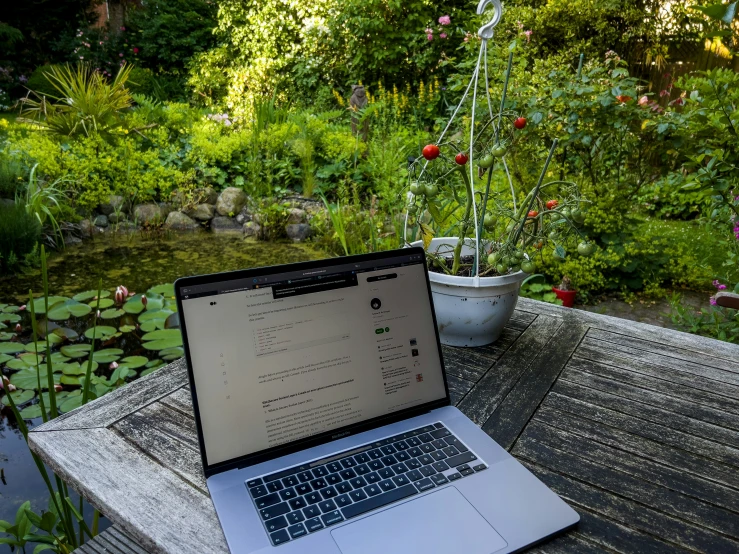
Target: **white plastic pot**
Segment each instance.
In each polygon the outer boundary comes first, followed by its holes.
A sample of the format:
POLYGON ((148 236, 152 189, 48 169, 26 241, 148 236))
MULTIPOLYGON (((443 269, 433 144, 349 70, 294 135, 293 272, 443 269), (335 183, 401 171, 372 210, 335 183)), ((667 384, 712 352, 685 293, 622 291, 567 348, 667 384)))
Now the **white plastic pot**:
MULTIPOLYGON (((436 317, 442 344, 461 347, 470 347, 487 345, 497 340, 514 311, 522 281, 529 275, 521 271, 509 275, 490 277, 460 277, 429 271, 429 275, 436 317)), ((457 238, 445 237, 432 239, 427 252, 451 253, 457 242, 457 238)), ((468 239, 462 249, 462 256, 474 255, 474 239, 468 239)), ((423 246, 422 241, 415 241, 411 246, 423 246)))

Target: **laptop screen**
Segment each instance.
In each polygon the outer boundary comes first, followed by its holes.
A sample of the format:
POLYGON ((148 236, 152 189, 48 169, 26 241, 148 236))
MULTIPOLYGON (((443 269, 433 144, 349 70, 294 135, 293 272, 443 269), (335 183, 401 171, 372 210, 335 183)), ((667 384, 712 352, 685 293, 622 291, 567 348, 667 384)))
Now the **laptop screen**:
POLYGON ((347 263, 292 271, 289 265, 282 273, 189 286, 185 283, 179 290, 207 464, 217 464, 447 397, 426 279, 423 255, 416 253, 369 260, 346 258, 347 263))

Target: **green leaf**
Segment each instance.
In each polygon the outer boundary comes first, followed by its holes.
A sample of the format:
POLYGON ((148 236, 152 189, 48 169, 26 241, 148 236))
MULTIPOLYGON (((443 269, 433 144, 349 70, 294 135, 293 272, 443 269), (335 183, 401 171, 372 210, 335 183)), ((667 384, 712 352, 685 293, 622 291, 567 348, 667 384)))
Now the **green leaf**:
POLYGON ((51 550, 55 547, 51 544, 45 544, 41 543, 43 544, 37 544, 37 545, 34 549, 33 554, 39 554, 42 552, 46 550, 51 550))
POLYGON ((119 317, 125 313, 123 309, 108 309, 101 312, 100 317, 103 319, 113 319, 119 317))
POLYGON ((118 330, 122 333, 128 333, 133 331, 137 328, 133 325, 122 325, 118 330))
MULTIPOLYGON (((141 299, 143 295, 141 294, 137 294, 127 300, 123 307, 123 308, 127 313, 138 314, 145 310, 141 299)), ((151 295, 147 294, 147 302, 146 311, 154 311, 162 309, 164 302, 164 297, 161 295, 152 293, 151 295)))
MULTIPOLYGON (((100 298, 98 309, 102 310, 108 308, 109 308, 115 304, 114 300, 109 298, 100 298)), ((98 301, 93 301, 88 304, 93 310, 98 303, 98 301)))
POLYGON ((148 311, 141 314, 138 318, 139 323, 141 323, 155 319, 165 319, 175 312, 169 310, 161 309, 162 310, 148 311))
POLYGON ((92 310, 91 306, 70 299, 62 303, 58 303, 49 309, 47 316, 49 320, 64 320, 68 319, 72 316, 78 317, 82 317, 89 314, 92 310))
MULTIPOLYGON (((72 297, 74 301, 75 300, 79 302, 84 302, 93 299, 97 296, 98 292, 97 290, 89 290, 78 294, 72 297)), ((111 295, 110 291, 104 290, 100 293, 100 298, 106 298, 111 295)))
POLYGON ((61 347, 61 353, 65 356, 71 358, 79 358, 87 356, 92 346, 88 344, 74 344, 61 347))
POLYGON ((158 353, 164 361, 173 361, 180 358, 184 355, 184 349, 181 347, 176 347, 172 348, 168 348, 163 350, 158 353))
MULTIPOLYGON (((11 396, 15 404, 19 406, 29 401, 35 397, 35 392, 32 390, 17 390, 10 393, 10 397, 11 396)), ((3 397, 0 397, 1 402, 3 397)))
MULTIPOLYGON (((84 367, 80 364, 76 362, 72 362, 63 366, 62 372, 64 376, 80 376, 86 374, 86 363, 84 367)), ((62 384, 69 384, 64 381, 62 377, 62 384)))
POLYGON ((0 355, 0 365, 14 359, 13 357, 8 355, 8 354, 3 353, 1 354, 0 355))
POLYGON ((103 326, 99 325, 95 327, 90 328, 85 331, 84 336, 89 339, 97 339, 104 340, 110 337, 116 333, 117 329, 113 327, 107 326, 103 326))
POLYGON ((42 414, 41 408, 39 404, 36 404, 29 406, 20 411, 21 418, 26 419, 32 419, 41 418, 42 414))
POLYGON ((78 333, 68 328, 62 327, 58 327, 52 331, 52 334, 63 339, 70 340, 70 341, 75 340, 79 337, 78 333))
POLYGON ((147 291, 147 295, 162 295, 166 297, 174 297, 175 294, 174 289, 174 285, 175 284, 171 283, 154 286, 147 291))
POLYGON ((26 351, 25 346, 19 343, 9 342, 2 342, 0 345, 0 354, 12 354, 26 351))
POLYGON ((59 409, 62 413, 66 413, 75 409, 82 405, 82 394, 73 396, 71 394, 61 405, 59 409))
POLYGON ((126 365, 132 369, 136 369, 145 365, 149 362, 149 359, 143 356, 130 356, 120 360, 121 363, 126 365))
POLYGON ((21 320, 21 316, 17 314, 4 313, 0 312, 0 322, 16 323, 17 322, 21 320))
POLYGON ((719 3, 708 6, 693 6, 693 8, 700 11, 712 19, 719 20, 727 25, 731 25, 734 18, 737 17, 737 6, 739 2, 735 2, 728 4, 723 4, 719 3))
POLYGON ((93 360, 100 363, 110 363, 118 360, 121 354, 123 354, 123 350, 115 348, 110 348, 97 351, 93 354, 93 360))
MULTIPOLYGON (((46 313, 44 296, 34 299, 33 304, 36 315, 46 313)), ((48 305, 50 309, 56 304, 66 302, 70 298, 61 296, 50 296, 48 299, 48 305)), ((28 309, 30 310, 30 305, 28 309)))

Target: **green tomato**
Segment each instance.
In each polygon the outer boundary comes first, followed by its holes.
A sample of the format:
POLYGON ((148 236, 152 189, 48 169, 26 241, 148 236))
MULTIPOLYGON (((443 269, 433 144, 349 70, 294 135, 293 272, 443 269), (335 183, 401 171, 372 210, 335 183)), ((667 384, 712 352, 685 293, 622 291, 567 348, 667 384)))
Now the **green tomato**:
POLYGON ((496 146, 492 151, 492 155, 497 158, 501 158, 505 155, 506 151, 506 148, 502 146, 496 146))
POLYGON ((496 221, 496 217, 492 214, 486 214, 484 218, 484 222, 483 225, 485 229, 490 230, 494 228, 496 221))
POLYGON ((415 183, 414 183, 410 185, 409 189, 412 194, 417 195, 421 195, 425 193, 425 188, 423 184, 415 183))
POLYGON ((558 234, 556 231, 552 231, 548 234, 548 238, 553 241, 556 241, 557 237, 558 239, 558 234))
POLYGON ((438 186, 433 184, 427 184, 424 186, 425 196, 428 198, 433 198, 437 196, 438 192, 438 186))
POLYGON ((566 218, 569 219, 571 218, 571 212, 569 208, 565 208, 561 211, 561 215, 566 218))
POLYGON ((509 267, 512 265, 513 261, 510 256, 503 256, 502 258, 501 256, 500 263, 501 263, 507 267, 509 267))
POLYGON ((498 263, 496 266, 496 270, 498 274, 503 275, 507 273, 508 267, 508 265, 503 263, 498 263))
POLYGON ((516 264, 512 265, 511 268, 510 268, 512 272, 516 272, 520 270, 521 268, 520 264, 516 264))
POLYGON ((494 159, 492 155, 488 154, 482 158, 478 161, 478 166, 486 169, 491 168, 494 162, 494 159))
POLYGON ((581 224, 585 221, 585 216, 580 209, 574 209, 571 213, 571 217, 576 223, 581 224))
POLYGON ((497 253, 492 253, 488 255, 487 260, 489 265, 496 265, 499 259, 499 254, 497 253))
POLYGON ((516 251, 515 253, 514 251, 513 257, 516 261, 521 262, 523 259, 524 261, 524 253, 521 251, 516 251))
POLYGON ((511 221, 506 227, 506 232, 511 233, 514 229, 516 225, 516 223, 515 221, 511 221))
POLYGON ((584 257, 589 257, 594 253, 595 249, 595 245, 591 243, 583 241, 578 245, 577 249, 579 254, 584 257))
POLYGON ((532 261, 527 260, 521 263, 521 270, 526 273, 531 274, 535 273, 536 271, 536 264, 532 261))

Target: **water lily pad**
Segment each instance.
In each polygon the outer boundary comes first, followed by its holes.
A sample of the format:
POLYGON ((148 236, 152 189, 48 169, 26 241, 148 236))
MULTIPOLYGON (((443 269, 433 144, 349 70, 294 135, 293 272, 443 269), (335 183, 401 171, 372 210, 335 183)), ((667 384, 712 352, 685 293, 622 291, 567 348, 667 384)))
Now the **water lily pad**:
POLYGON ((135 325, 123 325, 119 327, 119 331, 122 333, 128 333, 133 331, 136 329, 135 325))
MULTIPOLYGON (((64 375, 69 376, 80 376, 86 374, 87 363, 80 364, 76 362, 71 362, 73 363, 64 364, 62 371, 64 375)), ((93 372, 96 368, 97 364, 93 363, 93 372)), ((64 383, 63 379, 61 383, 64 383)))
POLYGON ((93 328, 89 328, 84 334, 88 339, 100 339, 104 340, 112 336, 117 332, 116 328, 108 326, 99 326, 93 328))
MULTIPOLYGON (((65 391, 61 391, 55 392, 55 396, 57 403, 58 407, 62 401, 69 395, 69 391, 65 391)), ((50 407, 51 403, 50 402, 50 396, 48 391, 41 394, 43 398, 45 406, 50 407)))
POLYGON ((140 377, 144 377, 155 371, 160 368, 163 364, 159 364, 161 365, 156 366, 146 369, 140 373, 140 377))
POLYGON ((73 344, 71 345, 63 346, 61 349, 61 353, 65 356, 71 358, 79 358, 87 356, 92 346, 88 344, 73 344))
POLYGON ((100 317, 103 319, 113 319, 119 317, 125 313, 122 309, 108 309, 103 311, 102 310, 100 317))
MULTIPOLYGON (((144 306, 141 300, 142 294, 137 294, 128 299, 123 308, 127 313, 138 314, 144 311, 144 306)), ((164 302, 163 296, 158 294, 147 294, 147 302, 146 311, 154 311, 162 309, 164 302)))
MULTIPOLYGON (((36 353, 34 352, 43 353, 46 351, 46 340, 40 340, 34 344, 34 342, 28 343, 24 346, 27 352, 36 353)), ((48 339, 50 347, 63 342, 63 339, 57 335, 53 334, 49 334, 48 339)))
POLYGON ((160 329, 164 329, 165 323, 165 319, 153 319, 140 324, 140 329, 145 333, 151 332, 160 329))
POLYGON ((154 359, 146 364, 146 367, 149 368, 157 367, 165 364, 159 359, 154 359))
MULTIPOLYGON (((25 353, 16 358, 14 358, 7 363, 6 367, 10 369, 20 370, 32 368, 35 368, 37 363, 37 355, 29 353, 25 353)), ((39 364, 43 359, 43 356, 39 356, 38 360, 39 364)))
MULTIPOLYGON (((41 408, 39 404, 36 404, 29 406, 20 411, 21 418, 26 419, 34 419, 42 417, 42 412, 41 408)), ((47 411, 48 414, 48 408, 47 411)))
POLYGON ((25 351, 25 346, 19 343, 13 342, 2 342, 0 345, 0 354, 12 354, 25 351))
MULTIPOLYGON (((73 296, 73 300, 75 300, 79 302, 83 302, 95 298, 98 294, 98 290, 90 290, 83 292, 73 296)), ((101 299, 109 297, 111 295, 110 291, 106 290, 102 290, 99 295, 101 299)))
POLYGON ((13 357, 8 355, 9 354, 0 354, 0 365, 4 363, 14 359, 13 357))
POLYGON ((0 332, 0 341, 9 341, 13 339, 16 335, 15 333, 5 332, 0 332))
POLYGON ((7 328, 7 325, 4 323, 0 321, 0 329, 4 329, 7 328))
POLYGON ((5 313, 0 312, 0 322, 15 323, 21 320, 21 316, 17 314, 5 313))
POLYGON ((59 407, 59 412, 66 413, 75 409, 82 405, 82 394, 76 394, 70 393, 64 401, 59 407))
POLYGON ((161 309, 163 310, 149 310, 139 315, 138 319, 139 323, 141 323, 152 320, 157 319, 165 319, 175 312, 168 310, 161 309))
POLYGON ((5 313, 14 313, 19 312, 20 308, 19 306, 11 305, 4 305, 1 311, 5 313))
MULTIPOLYGON (((44 296, 34 299, 33 303, 33 307, 37 315, 46 313, 46 308, 44 296)), ((55 304, 66 302, 70 298, 61 296, 50 296, 48 299, 48 305, 51 309, 55 304)))
POLYGON ((146 333, 142 338, 143 341, 149 341, 142 343, 145 349, 158 351, 176 347, 178 346, 182 346, 182 339, 180 331, 177 329, 164 329, 146 333))
POLYGON ((172 315, 168 316, 165 322, 164 328, 169 329, 180 328, 180 321, 178 313, 173 313, 172 315))
POLYGON ((163 284, 155 286, 151 288, 147 291, 147 295, 150 294, 157 294, 162 295, 168 297, 173 297, 175 293, 174 290, 174 283, 169 283, 167 284, 163 284))
MULTIPOLYGON (((30 369, 25 369, 11 376, 10 382, 19 389, 28 390, 37 390, 38 381, 36 370, 30 369)), ((48 382, 47 371, 45 367, 40 367, 40 377, 42 390, 48 389, 48 382)), ((61 375, 57 374, 53 374, 54 383, 58 384, 60 381, 61 375)))
POLYGON ((119 361, 127 366, 132 369, 136 369, 145 365, 149 362, 149 358, 142 356, 131 356, 123 358, 119 361))
POLYGON ((60 381, 62 385, 75 386, 81 385, 80 384, 80 379, 78 376, 74 376, 62 375, 60 381))
POLYGON ((181 347, 177 347, 173 348, 168 348, 163 350, 158 353, 164 361, 172 361, 181 358, 184 354, 184 349, 181 347))
POLYGON ((59 352, 56 352, 51 355, 51 360, 53 364, 63 364, 69 361, 70 358, 66 357, 63 353, 59 352))
POLYGON ((47 317, 52 320, 66 320, 73 316, 76 317, 82 317, 90 313, 92 309, 89 305, 78 302, 74 300, 66 300, 68 301, 58 303, 51 307, 50 308, 47 317))
POLYGON ((101 310, 109 308, 115 304, 114 300, 109 298, 101 298, 99 302, 99 306, 98 306, 98 301, 93 301, 88 304, 93 310, 97 306, 101 310))
MULTIPOLYGON (((36 396, 34 390, 17 390, 10 393, 13 401, 17 406, 21 405, 29 401, 36 396)), ((9 401, 4 397, 0 397, 0 401, 8 405, 9 405, 9 401)))
POLYGON ((93 356, 93 360, 100 363, 110 363, 118 360, 123 353, 123 350, 114 348, 109 349, 105 349, 94 352, 93 356))
POLYGON ((71 340, 69 341, 76 340, 79 336, 77 332, 69 328, 65 327, 56 327, 49 336, 56 336, 62 339, 71 340))

